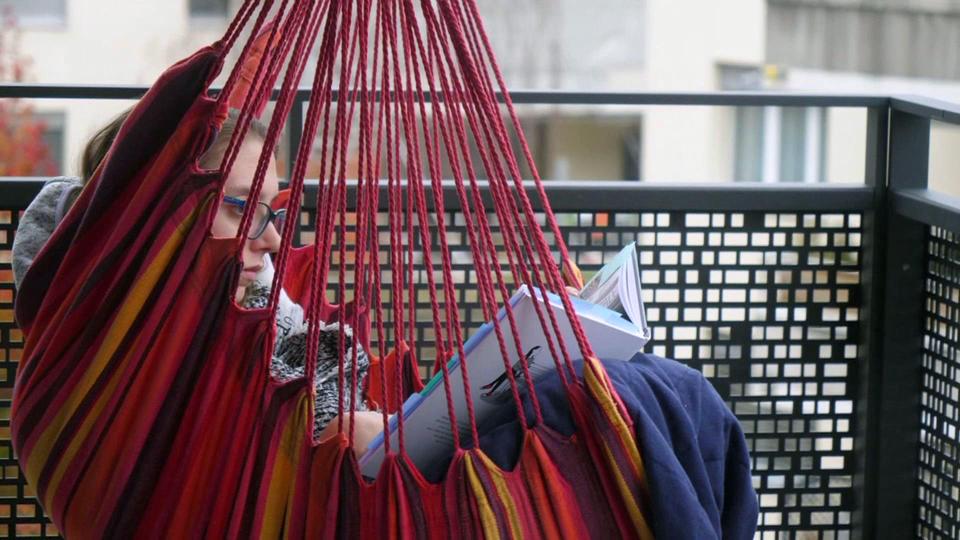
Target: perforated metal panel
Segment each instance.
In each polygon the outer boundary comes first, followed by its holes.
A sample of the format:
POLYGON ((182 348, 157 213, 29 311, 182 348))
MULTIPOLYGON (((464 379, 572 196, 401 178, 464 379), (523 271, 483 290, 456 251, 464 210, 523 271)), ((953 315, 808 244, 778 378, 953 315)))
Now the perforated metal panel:
MULTIPOLYGON (((629 241, 639 241, 648 316, 655 333, 648 351, 679 360, 703 371, 741 420, 753 458, 754 480, 761 502, 760 538, 848 538, 853 508, 853 443, 859 327, 861 255, 860 214, 688 213, 588 212, 558 214, 567 242, 584 272, 590 275, 629 241)), ((56 535, 22 481, 5 432, 0 441, 0 455, 4 460, 3 498, 0 504, 0 524, 10 534, 56 535)), ((0 215, 0 314, 0 347, 4 379, 2 384, 4 418, 9 417, 9 396, 20 348, 20 337, 12 322, 13 289, 8 256, 17 213, 8 210, 0 215)), ((477 301, 462 215, 447 213, 455 274, 465 284, 457 288, 464 326, 473 330, 483 322, 477 301)), ((432 364, 432 325, 424 286, 418 286, 418 347, 424 375, 432 364)), ((314 215, 304 213, 304 225, 309 227, 314 215)))
POLYGON ((928 235, 926 272, 924 285, 926 296, 923 342, 920 445, 918 479, 919 511, 916 534, 921 538, 954 539, 960 537, 960 440, 957 435, 960 424, 960 324, 960 234, 931 226, 928 235))
POLYGON ((860 214, 682 213, 640 215, 644 281, 650 324, 655 328, 651 351, 701 369, 738 417, 747 436, 761 508, 759 529, 761 538, 848 538, 852 529, 856 379, 860 334, 859 311, 861 300, 861 218, 860 214))
POLYGON ((20 472, 9 438, 10 412, 12 388, 22 347, 22 334, 14 323, 13 304, 15 294, 11 264, 11 249, 21 209, 0 206, 0 462, 4 471, 0 482, 0 536, 13 537, 25 537, 58 538, 57 530, 44 515, 32 489, 27 486, 20 472))
MULTIPOLYGON (((584 273, 590 276, 629 242, 639 241, 646 311, 654 335, 647 352, 676 359, 704 372, 741 421, 753 459, 754 483, 761 499, 760 538, 848 539, 852 530, 855 420, 861 308, 861 214, 836 213, 709 213, 683 212, 655 213, 586 211, 557 214, 567 243, 584 273)), ((483 323, 474 288, 461 281, 475 282, 461 214, 447 214, 448 240, 452 250, 462 319, 470 330, 483 323)), ((433 365, 432 330, 426 287, 418 287, 418 355, 425 376, 433 365)))

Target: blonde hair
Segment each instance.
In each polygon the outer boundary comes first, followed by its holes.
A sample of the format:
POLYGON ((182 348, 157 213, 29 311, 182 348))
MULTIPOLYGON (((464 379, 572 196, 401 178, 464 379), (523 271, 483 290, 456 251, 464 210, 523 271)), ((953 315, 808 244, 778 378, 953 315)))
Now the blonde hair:
MULTIPOLYGON (((200 163, 204 168, 211 169, 219 167, 220 163, 233 136, 238 126, 240 114, 239 110, 235 109, 229 109, 228 116, 214 140, 209 147, 200 158, 200 163)), ((264 142, 268 139, 268 127, 261 121, 255 118, 251 118, 249 128, 246 136, 253 135, 264 142)), ((277 154, 277 147, 272 151, 277 154)))

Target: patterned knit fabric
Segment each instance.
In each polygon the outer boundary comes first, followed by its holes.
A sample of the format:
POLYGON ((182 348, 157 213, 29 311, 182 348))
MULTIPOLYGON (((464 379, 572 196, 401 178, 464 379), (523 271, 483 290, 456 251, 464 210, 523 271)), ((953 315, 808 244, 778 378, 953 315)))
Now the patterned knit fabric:
MULTIPOLYGON (((282 292, 276 316, 277 335, 270 367, 271 373, 278 380, 285 381, 304 376, 307 345, 308 323, 305 319, 303 309, 282 292)), ((338 372, 339 338, 339 323, 326 324, 321 322, 315 383, 316 391, 314 421, 314 436, 317 437, 321 430, 337 416, 339 404, 338 372)), ((367 410, 363 394, 363 385, 370 363, 364 348, 357 343, 356 358, 356 378, 353 369, 353 349, 354 344, 352 328, 347 324, 344 329, 345 373, 344 410, 367 410), (356 385, 357 404, 354 408, 351 403, 351 385, 356 385)), ((247 289, 242 304, 248 308, 262 308, 267 306, 273 274, 272 266, 265 258, 265 269, 247 289)))

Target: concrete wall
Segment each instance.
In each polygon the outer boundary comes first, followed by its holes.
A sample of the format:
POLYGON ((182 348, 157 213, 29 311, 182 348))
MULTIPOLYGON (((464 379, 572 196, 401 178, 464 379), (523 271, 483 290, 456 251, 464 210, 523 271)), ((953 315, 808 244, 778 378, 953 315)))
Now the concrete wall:
POLYGON ((773 63, 834 71, 935 79, 960 79, 960 2, 953 0, 769 0, 767 58, 773 63))
MULTIPOLYGON (((766 3, 761 0, 726 0, 722 2, 680 2, 668 0, 649 0, 648 5, 647 47, 649 58, 645 89, 653 91, 710 91, 718 89, 718 63, 745 64, 762 64, 765 45, 764 24, 766 3)), ((719 108, 655 107, 646 110, 644 116, 643 157, 643 180, 684 180, 703 181, 732 179, 733 163, 732 137, 734 128, 732 111, 719 108)))
POLYGON ((644 31, 647 26, 647 0, 484 0, 478 3, 489 35, 510 88, 555 88, 589 90, 635 89, 646 63, 647 52, 644 31))

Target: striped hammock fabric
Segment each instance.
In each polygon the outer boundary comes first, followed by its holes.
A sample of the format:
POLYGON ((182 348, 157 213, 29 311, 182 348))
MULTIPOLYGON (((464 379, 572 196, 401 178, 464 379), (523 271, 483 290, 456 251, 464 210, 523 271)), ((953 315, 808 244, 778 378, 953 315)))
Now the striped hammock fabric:
MULTIPOLYGON (((247 0, 223 39, 169 68, 135 107, 99 170, 25 276, 15 312, 27 338, 14 392, 11 431, 20 464, 48 514, 67 538, 227 537, 232 538, 650 538, 646 480, 633 429, 606 374, 580 330, 576 344, 554 343, 551 352, 566 385, 577 434, 564 438, 537 422, 526 428, 517 467, 503 471, 468 440, 460 441, 443 481, 428 483, 400 448, 391 448, 375 482, 362 479, 351 447, 349 410, 337 436, 319 443, 312 439, 314 353, 306 359, 307 376, 281 383, 268 370, 275 334, 273 313, 280 284, 315 320, 339 320, 370 331, 357 339, 381 358, 392 349, 383 327, 402 337, 412 319, 404 319, 412 301, 414 243, 427 256, 416 263, 429 280, 438 357, 463 351, 441 211, 431 213, 426 194, 436 195, 443 153, 458 188, 470 228, 483 303, 489 315, 502 305, 507 285, 494 262, 505 252, 512 275, 557 291, 575 267, 560 269, 545 239, 524 189, 506 130, 520 127, 511 104, 503 117, 493 91, 504 90, 473 0, 360 0, 353 2, 247 0), (261 111, 276 81, 281 81, 266 148, 275 144, 315 41, 319 48, 302 146, 291 171, 289 213, 298 216, 308 158, 322 146, 314 246, 293 248, 296 220, 288 220, 276 265, 277 285, 267 309, 243 310, 233 299, 242 266, 239 254, 253 215, 248 211, 236 238, 216 238, 208 231, 220 204, 222 186, 249 118, 261 111), (220 170, 202 170, 199 160, 236 104, 242 119, 220 170), (352 262, 352 310, 329 304, 322 293, 329 281, 349 297, 343 267, 330 270, 331 260, 352 262), (245 28, 252 30, 233 73, 220 93, 209 90, 245 28), (346 173, 353 120, 359 163, 355 203, 347 204, 346 173), (479 149, 493 197, 483 208, 467 140, 479 149), (504 242, 495 249, 486 213, 498 215, 504 242), (388 237, 393 255, 385 264, 372 254, 381 238, 388 237), (388 226, 377 220, 379 198, 389 198, 388 226), (582 382, 572 375, 571 358, 586 358, 582 382), (345 222, 348 215, 357 223, 349 257, 345 222), (390 291, 394 317, 388 317, 379 298, 390 291), (432 219, 440 230, 438 241, 423 233, 432 219), (379 277, 387 270, 397 277, 385 285, 379 277), (333 95, 336 87, 357 89, 333 95)), ((370 376, 399 390, 402 369, 390 381, 375 367, 370 376)), ((262 170, 252 181, 250 198, 256 199, 263 182, 262 170)), ((556 224, 544 197, 541 208, 556 233, 556 224)), ((544 328, 558 324, 540 313, 544 328)))

